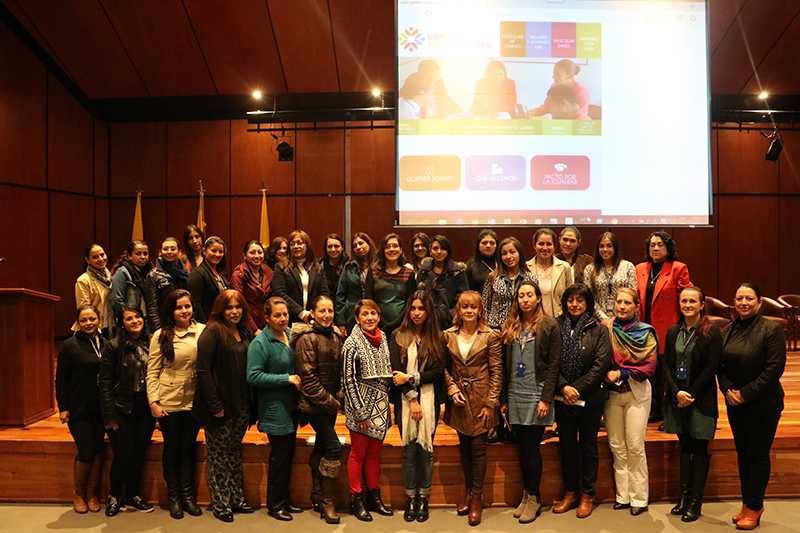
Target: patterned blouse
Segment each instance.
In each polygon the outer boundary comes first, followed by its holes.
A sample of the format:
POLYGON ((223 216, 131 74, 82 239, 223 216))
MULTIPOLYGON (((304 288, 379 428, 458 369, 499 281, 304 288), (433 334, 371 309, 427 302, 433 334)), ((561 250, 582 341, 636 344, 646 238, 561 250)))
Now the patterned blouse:
POLYGON ((536 275, 529 271, 525 272, 520 270, 517 275, 512 286, 512 282, 505 273, 496 278, 491 274, 485 279, 482 295, 483 302, 486 312, 488 325, 495 329, 501 329, 511 310, 515 300, 516 294, 516 289, 521 285, 522 281, 530 280, 539 283, 536 275))
POLYGON ((588 264, 584 271, 584 281, 592 290, 595 300, 595 311, 594 316, 600 321, 615 317, 613 302, 619 288, 627 287, 638 291, 635 268, 631 262, 622 259, 619 266, 611 269, 604 268, 597 276, 595 280, 591 279, 595 268, 593 263, 588 264))

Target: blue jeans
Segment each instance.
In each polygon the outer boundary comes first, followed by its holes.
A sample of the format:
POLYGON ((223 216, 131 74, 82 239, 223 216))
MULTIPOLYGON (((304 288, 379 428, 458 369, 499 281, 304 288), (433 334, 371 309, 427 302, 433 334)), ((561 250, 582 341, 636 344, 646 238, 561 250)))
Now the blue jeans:
MULTIPOLYGON (((423 495, 429 495, 431 491, 431 484, 433 469, 433 453, 426 450, 419 444, 415 440, 404 446, 402 464, 406 493, 408 496, 423 495)), ((399 404, 395 406, 395 421, 402 437, 402 406, 399 404)), ((439 413, 438 403, 435 408, 435 416, 434 420, 438 421, 439 413)))

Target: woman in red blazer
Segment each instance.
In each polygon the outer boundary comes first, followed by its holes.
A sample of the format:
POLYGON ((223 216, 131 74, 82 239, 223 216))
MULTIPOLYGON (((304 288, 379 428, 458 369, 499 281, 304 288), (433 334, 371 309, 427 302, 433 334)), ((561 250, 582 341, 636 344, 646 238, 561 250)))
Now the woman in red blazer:
MULTIPOLYGON (((656 329, 659 345, 659 355, 663 353, 667 329, 678 322, 681 316, 679 308, 679 296, 682 290, 692 285, 687 265, 677 261, 676 244, 671 235, 662 230, 651 234, 645 241, 647 261, 636 265, 636 274, 641 303, 640 320, 651 325, 656 329)), ((656 374, 651 380, 653 391, 650 422, 663 420, 663 379, 657 366, 656 374)))

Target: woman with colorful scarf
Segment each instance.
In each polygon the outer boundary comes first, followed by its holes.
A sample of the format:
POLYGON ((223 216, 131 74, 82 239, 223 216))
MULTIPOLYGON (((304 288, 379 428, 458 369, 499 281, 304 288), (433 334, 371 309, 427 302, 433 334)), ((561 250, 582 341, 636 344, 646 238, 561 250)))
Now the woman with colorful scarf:
POLYGON ((611 332, 613 358, 605 379, 610 398, 605 403, 604 418, 610 448, 614 457, 616 497, 615 510, 630 508, 631 515, 638 516, 648 509, 649 485, 645 446, 645 438, 652 394, 648 379, 654 375, 657 363, 658 341, 655 329, 650 325, 638 321, 637 314, 641 302, 637 291, 624 287, 618 290, 615 304, 617 317, 604 322, 611 332))
POLYGON ((562 297, 563 314, 557 319, 561 327, 561 356, 555 408, 556 421, 559 432, 559 445, 565 494, 561 502, 553 507, 553 513, 564 513, 577 506, 576 517, 586 519, 592 512, 592 506, 599 466, 598 443, 597 437, 608 392, 602 385, 611 363, 612 351, 608 329, 600 324, 595 317, 595 302, 593 293, 587 284, 576 283, 566 289, 562 297))
POLYGON ((354 313, 358 324, 344 343, 342 351, 343 366, 346 426, 350 432, 351 449, 348 461, 348 476, 351 500, 351 512, 361 521, 371 521, 370 509, 384 516, 391 516, 394 512, 384 505, 381 498, 379 482, 380 472, 380 450, 390 424, 389 392, 392 381, 392 372, 387 338, 378 327, 381 315, 379 306, 373 300, 362 300, 355 304, 354 313), (361 481, 364 474, 369 492, 365 503, 363 496, 361 481))
MULTIPOLYGON (((108 259, 104 249, 96 243, 89 246, 84 252, 85 266, 85 272, 76 279, 75 290, 76 309, 89 305, 93 306, 99 311, 100 321, 98 331, 107 339, 112 332, 114 320, 111 304, 111 290, 112 278, 107 266, 108 259)), ((81 330, 80 324, 76 321, 71 328, 74 333, 81 330)))

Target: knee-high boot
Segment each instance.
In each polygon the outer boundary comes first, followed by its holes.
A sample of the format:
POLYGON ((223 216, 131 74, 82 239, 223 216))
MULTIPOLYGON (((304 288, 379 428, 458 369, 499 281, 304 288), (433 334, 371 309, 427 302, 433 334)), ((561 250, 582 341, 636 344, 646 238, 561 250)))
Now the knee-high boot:
POLYGON ((86 501, 86 494, 87 482, 92 464, 90 463, 84 463, 76 460, 74 464, 74 479, 73 502, 74 512, 82 514, 87 513, 88 509, 86 501))
POLYGON ((320 486, 320 510, 321 516, 328 524, 338 524, 340 520, 339 516, 336 512, 334 505, 334 500, 335 484, 339 474, 341 463, 339 460, 330 460, 322 458, 319 465, 319 470, 321 475, 320 486))
POLYGON ((312 508, 315 512, 320 510, 321 494, 321 487, 322 475, 320 472, 319 468, 322 455, 312 453, 309 459, 309 465, 311 470, 312 486, 310 498, 312 503, 312 508))
POLYGON ((680 454, 680 475, 681 491, 679 503, 673 507, 670 512, 674 515, 683 515, 689 507, 692 490, 693 455, 689 453, 681 451, 680 454))
POLYGON ((101 507, 98 495, 100 490, 100 485, 102 474, 102 455, 97 455, 92 462, 86 486, 86 499, 88 510, 92 512, 96 512, 100 511, 101 507))
POLYGON ((701 515, 702 502, 708 473, 710 464, 711 455, 694 455, 692 463, 692 476, 691 499, 689 506, 682 516, 682 521, 687 522, 691 522, 697 520, 701 515))

